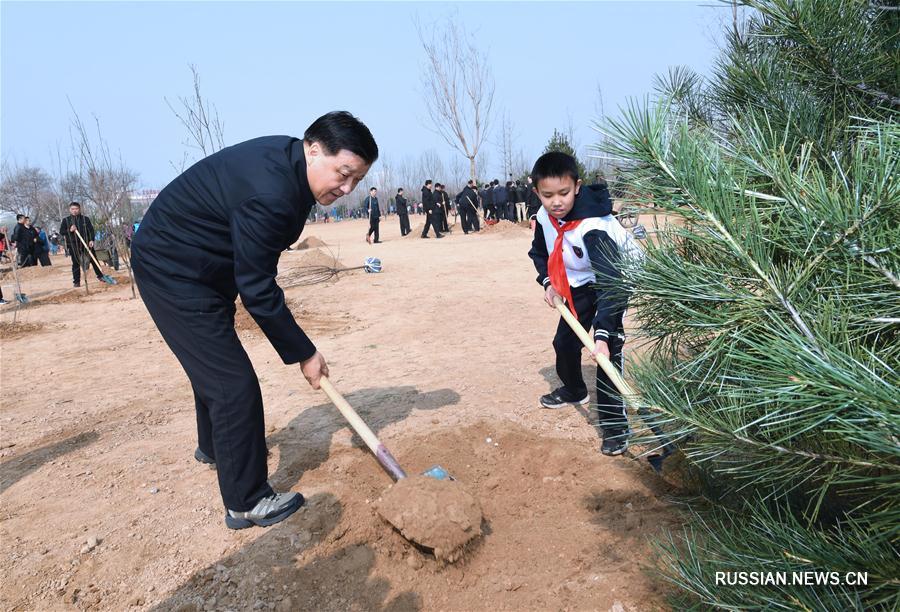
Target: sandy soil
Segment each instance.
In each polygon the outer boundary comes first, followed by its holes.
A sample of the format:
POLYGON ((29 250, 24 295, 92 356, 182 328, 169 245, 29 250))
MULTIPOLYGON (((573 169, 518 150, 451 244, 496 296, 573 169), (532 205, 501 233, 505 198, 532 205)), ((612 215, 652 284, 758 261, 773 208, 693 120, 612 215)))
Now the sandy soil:
MULTIPOLYGON (((279 526, 234 532, 226 528, 214 473, 192 459, 196 438, 191 386, 120 271, 121 285, 106 287, 91 279, 90 292, 72 290, 68 260, 57 256, 53 268, 23 270, 22 289, 33 299, 29 307, 3 306, 0 312, 2 414, 0 424, 0 607, 10 610, 129 609, 180 610, 665 610, 665 590, 647 570, 654 562, 648 540, 680 519, 665 498, 672 489, 641 460, 600 456, 598 437, 584 411, 538 409, 537 397, 556 386, 551 341, 558 316, 544 304, 528 257, 529 232, 511 224, 466 237, 458 228, 444 240, 401 238, 396 216, 382 222, 383 245, 365 244, 366 220, 309 225, 304 235, 324 241, 346 267, 360 266, 367 255, 382 258, 384 273, 345 272, 323 284, 286 289, 291 309, 328 360, 334 382, 411 474, 439 463, 467 487, 483 508, 482 536, 460 561, 449 565, 412 546, 375 513, 374 503, 391 482, 324 395, 308 388, 297 366, 285 367, 245 311, 238 316, 238 330, 257 369, 266 405, 271 481, 276 488, 303 492, 308 505, 279 526)), ((283 254, 282 273, 293 272, 314 253, 310 249, 283 254)), ((14 282, 8 273, 1 278, 5 297, 12 298, 14 282)))

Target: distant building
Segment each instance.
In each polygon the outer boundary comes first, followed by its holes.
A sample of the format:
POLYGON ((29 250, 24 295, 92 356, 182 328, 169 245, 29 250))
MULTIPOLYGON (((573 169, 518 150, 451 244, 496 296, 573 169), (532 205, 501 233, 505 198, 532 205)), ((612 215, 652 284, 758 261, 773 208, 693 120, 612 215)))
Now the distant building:
POLYGON ((147 189, 142 189, 144 190, 134 191, 129 194, 130 201, 134 210, 135 220, 141 219, 144 215, 149 207, 159 194, 159 190, 147 189))

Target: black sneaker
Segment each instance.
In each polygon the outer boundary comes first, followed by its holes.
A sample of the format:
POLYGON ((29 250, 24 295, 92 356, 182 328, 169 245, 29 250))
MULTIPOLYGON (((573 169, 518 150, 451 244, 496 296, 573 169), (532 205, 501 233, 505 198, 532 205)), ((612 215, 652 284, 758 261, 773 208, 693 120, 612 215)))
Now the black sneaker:
POLYGON ((601 454, 609 456, 617 456, 623 454, 626 450, 628 446, 628 439, 630 432, 626 429, 611 429, 603 432, 603 441, 601 447, 601 454))
POLYGON ((216 470, 216 463, 214 459, 205 453, 198 447, 195 451, 194 456, 195 460, 199 462, 204 464, 209 465, 210 469, 216 470))
POLYGON ((555 409, 563 407, 567 405, 584 405, 589 403, 590 397, 588 393, 585 393, 584 397, 580 398, 574 397, 562 387, 548 394, 541 396, 540 401, 542 407, 550 409, 555 409))
POLYGON ((82 285, 81 284, 80 281, 75 281, 77 282, 73 282, 73 287, 78 288, 82 285))
POLYGON ((241 512, 226 510, 225 525, 231 529, 242 529, 254 526, 271 526, 285 519, 302 507, 305 501, 301 493, 291 492, 285 493, 275 493, 260 500, 250 511, 241 512))

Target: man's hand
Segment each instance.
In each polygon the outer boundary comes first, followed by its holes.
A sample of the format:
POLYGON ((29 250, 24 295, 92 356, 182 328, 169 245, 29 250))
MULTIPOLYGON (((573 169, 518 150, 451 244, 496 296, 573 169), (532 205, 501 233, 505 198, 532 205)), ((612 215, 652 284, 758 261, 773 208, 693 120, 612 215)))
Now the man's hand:
POLYGON ((74 224, 69 226, 69 230, 67 230, 71 233, 73 233, 76 231, 76 227, 74 224))
POLYGON ((610 355, 607 341, 601 339, 597 339, 595 343, 595 349, 591 353, 592 356, 596 357, 598 354, 604 356, 608 360, 610 359, 610 355))
POLYGON ((320 386, 319 382, 321 377, 329 375, 328 367, 322 354, 316 351, 313 356, 301 363, 301 370, 304 376, 314 390, 319 390, 320 386))
POLYGON ((555 309, 554 298, 559 297, 564 303, 564 300, 560 294, 555 290, 551 284, 548 284, 545 293, 545 301, 550 307, 555 309))
POLYGON ((89 241, 88 244, 89 248, 94 248, 94 241, 89 241))

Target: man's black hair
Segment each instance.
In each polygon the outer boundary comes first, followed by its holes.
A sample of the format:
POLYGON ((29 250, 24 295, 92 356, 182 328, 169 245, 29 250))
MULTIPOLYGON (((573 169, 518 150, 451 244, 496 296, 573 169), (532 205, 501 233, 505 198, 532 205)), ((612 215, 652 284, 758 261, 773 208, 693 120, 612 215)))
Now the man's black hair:
POLYGON ((470 179, 467 181, 467 185, 471 186, 475 184, 475 180, 474 179, 470 179))
POLYGON ((399 193, 403 192, 403 188, 398 188, 397 193, 399 193))
POLYGON ((431 179, 427 179, 425 182, 425 186, 427 187, 428 185, 432 184, 432 180, 431 179))
POLYGON ((369 191, 371 192, 372 191, 377 191, 377 188, 375 187, 371 187, 369 191))
POLYGON ((16 220, 17 222, 25 218, 25 215, 23 214, 17 214, 16 216, 16 220))
POLYGON ((545 178, 559 178, 570 177, 576 184, 579 179, 577 164, 575 158, 565 153, 556 151, 551 151, 540 156, 535 163, 531 172, 534 184, 539 185, 540 181, 545 178))
POLYGON ((505 186, 508 188, 512 186, 513 185, 512 181, 507 181, 505 186))
POLYGON ((370 131, 362 122, 347 111, 333 111, 318 118, 307 128, 304 134, 304 141, 310 144, 317 142, 322 146, 327 155, 335 155, 342 150, 346 150, 362 158, 366 164, 371 165, 378 157, 378 147, 370 131))
POLYGON ((71 203, 70 201, 69 207, 74 206, 78 207, 79 208, 81 207, 78 201, 73 201, 71 203))

